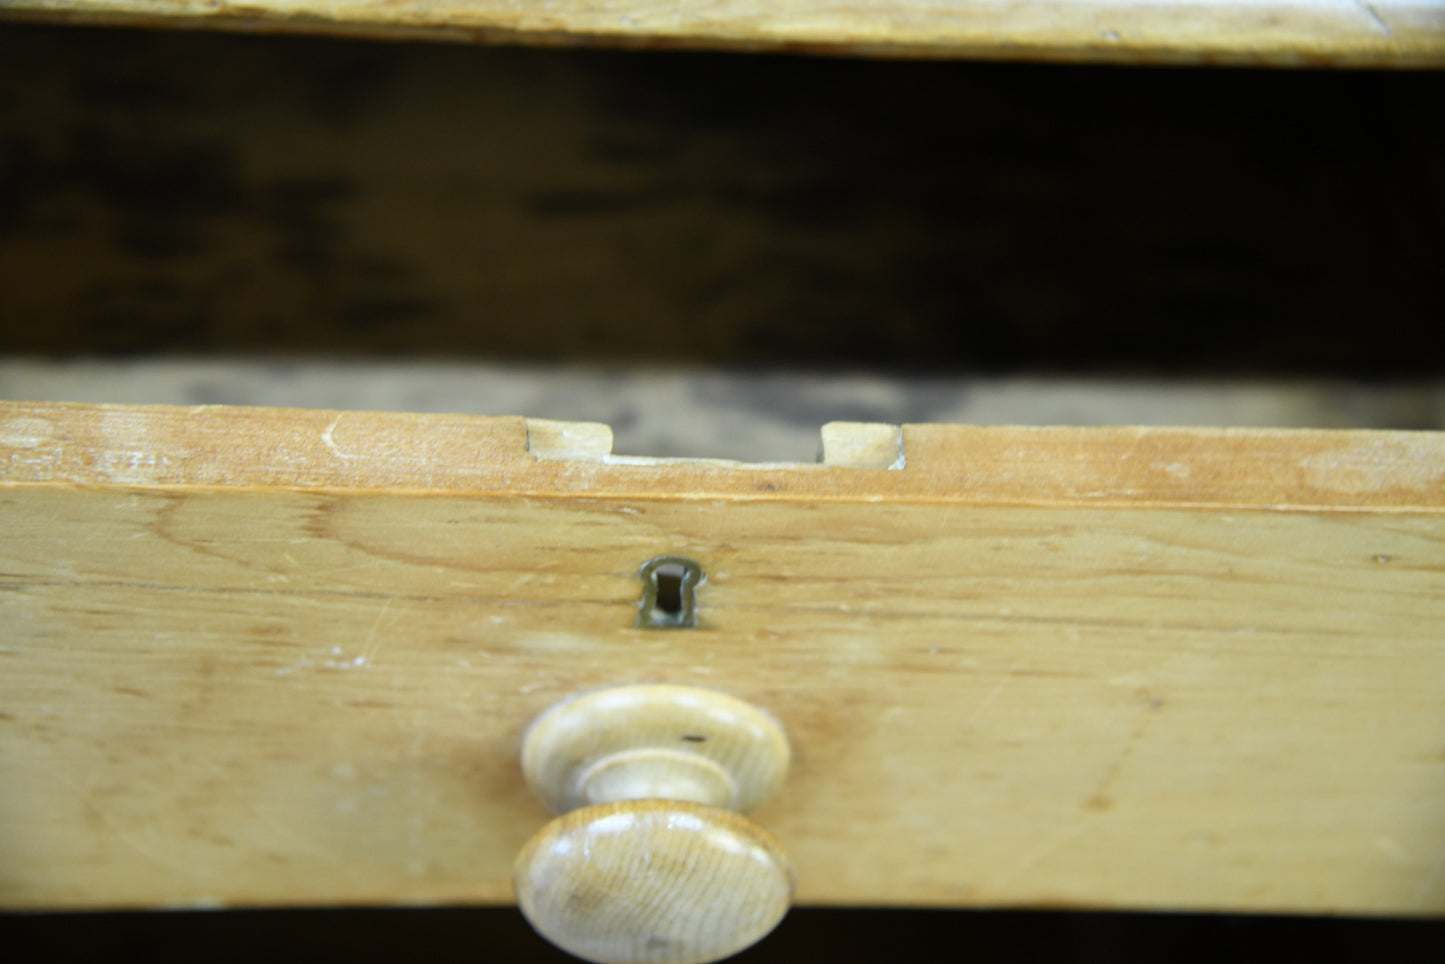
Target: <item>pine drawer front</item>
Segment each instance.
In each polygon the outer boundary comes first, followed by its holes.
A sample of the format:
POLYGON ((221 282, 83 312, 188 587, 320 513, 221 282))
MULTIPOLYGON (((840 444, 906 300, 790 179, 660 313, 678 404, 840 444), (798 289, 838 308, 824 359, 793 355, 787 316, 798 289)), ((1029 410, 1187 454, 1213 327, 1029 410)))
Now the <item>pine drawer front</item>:
POLYGON ((795 757, 788 783, 756 813, 795 859, 800 905, 1095 907, 1441 914, 1445 897, 1445 438, 1428 433, 830 425, 822 463, 774 466, 613 456, 605 427, 533 420, 209 407, 194 409, 1 403, 0 904, 11 909, 511 902, 511 860, 547 815, 524 784, 517 757, 525 724, 564 695, 611 684, 656 681, 715 687, 771 711, 788 729, 795 757), (693 629, 639 628, 642 564, 664 554, 694 560, 702 571, 693 629))

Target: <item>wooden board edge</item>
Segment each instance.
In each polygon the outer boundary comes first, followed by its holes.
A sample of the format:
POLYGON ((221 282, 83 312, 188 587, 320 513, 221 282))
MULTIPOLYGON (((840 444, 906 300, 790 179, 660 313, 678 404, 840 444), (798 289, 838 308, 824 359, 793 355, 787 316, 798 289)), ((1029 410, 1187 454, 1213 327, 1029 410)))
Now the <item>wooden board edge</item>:
POLYGON ((295 3, 211 4, 172 0, 0 0, 0 20, 115 27, 217 30, 242 33, 316 35, 369 40, 413 40, 548 47, 595 47, 626 50, 706 50, 727 52, 910 59, 949 59, 1047 63, 1294 68, 1431 69, 1445 65, 1445 7, 1436 3, 1333 5, 1272 4, 1262 8, 1213 5, 1141 4, 1104 0, 1071 5, 1051 23, 1041 21, 1034 4, 985 5, 946 20, 902 9, 892 18, 882 6, 851 24, 852 13, 833 18, 820 11, 816 23, 772 24, 742 3, 717 3, 712 17, 670 24, 649 19, 601 24, 596 10, 580 0, 536 23, 507 12, 452 1, 414 9, 378 3, 343 6, 295 3))
POLYGON ((375 490, 535 497, 790 501, 897 501, 969 504, 1060 504, 1121 507, 1246 508, 1291 511, 1437 512, 1445 509, 1445 433, 1400 431, 1114 427, 1109 428, 909 425, 896 428, 902 452, 890 448, 888 427, 835 423, 823 437, 835 458, 812 464, 762 464, 613 455, 606 426, 533 420, 538 427, 582 441, 577 451, 529 448, 529 422, 526 418, 208 406, 186 407, 0 402, 0 485, 104 485, 154 487, 269 487, 312 490, 375 490))

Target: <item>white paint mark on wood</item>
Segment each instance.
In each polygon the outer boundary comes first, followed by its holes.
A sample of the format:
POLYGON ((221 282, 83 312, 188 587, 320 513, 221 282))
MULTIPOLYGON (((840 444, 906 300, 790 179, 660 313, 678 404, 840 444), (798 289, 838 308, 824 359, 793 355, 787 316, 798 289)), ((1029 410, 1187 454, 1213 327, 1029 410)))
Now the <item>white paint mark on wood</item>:
POLYGON ((320 439, 336 457, 345 460, 350 460, 357 457, 354 455, 349 455, 341 452, 334 440, 333 433, 338 426, 342 416, 338 414, 328 425, 321 434, 320 439))
POLYGON ((49 441, 53 433, 53 428, 50 422, 44 419, 27 417, 14 417, 0 424, 0 446, 28 449, 35 448, 49 441))
POLYGON ((1428 437, 1416 440, 1395 437, 1356 441, 1340 448, 1315 454, 1302 461, 1308 484, 1322 489, 1355 494, 1401 489, 1422 490, 1438 489, 1445 484, 1445 460, 1440 459, 1438 448, 1428 437))

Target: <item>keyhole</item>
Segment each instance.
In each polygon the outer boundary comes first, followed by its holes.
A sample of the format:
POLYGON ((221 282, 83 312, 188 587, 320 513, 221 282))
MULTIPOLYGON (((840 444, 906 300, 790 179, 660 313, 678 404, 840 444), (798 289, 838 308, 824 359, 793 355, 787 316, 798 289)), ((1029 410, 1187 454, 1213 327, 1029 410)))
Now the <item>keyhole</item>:
POLYGON ((657 589, 656 609, 670 618, 677 618, 682 613, 682 584, 685 571, 680 564, 669 563, 658 567, 654 572, 657 589))
POLYGON ((639 607, 638 628, 694 628, 696 624, 696 605, 694 590, 704 580, 701 568, 696 562, 680 557, 663 556, 650 560, 642 566, 639 574, 644 584, 644 593, 639 607))

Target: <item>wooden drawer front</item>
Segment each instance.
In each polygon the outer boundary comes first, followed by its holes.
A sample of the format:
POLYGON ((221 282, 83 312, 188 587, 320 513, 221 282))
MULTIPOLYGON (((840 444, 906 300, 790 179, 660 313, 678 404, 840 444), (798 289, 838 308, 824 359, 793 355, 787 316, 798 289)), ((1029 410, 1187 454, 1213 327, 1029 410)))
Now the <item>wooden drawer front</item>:
POLYGON ((0 901, 9 908, 510 901, 510 861, 547 816, 522 782, 516 755, 526 722, 563 695, 604 684, 661 679, 720 688, 773 711, 790 731, 796 760, 786 788, 756 814, 792 851, 802 904, 1075 906, 1441 913, 1445 900, 1445 440, 1430 434, 905 428, 903 468, 849 468, 834 464, 765 467, 614 459, 601 445, 572 454, 528 445, 526 421, 229 409, 189 410, 8 404, 1 407, 0 574, 5 619, 0 697, 0 901), (694 558, 706 572, 695 630, 636 629, 640 564, 665 552, 694 558))

